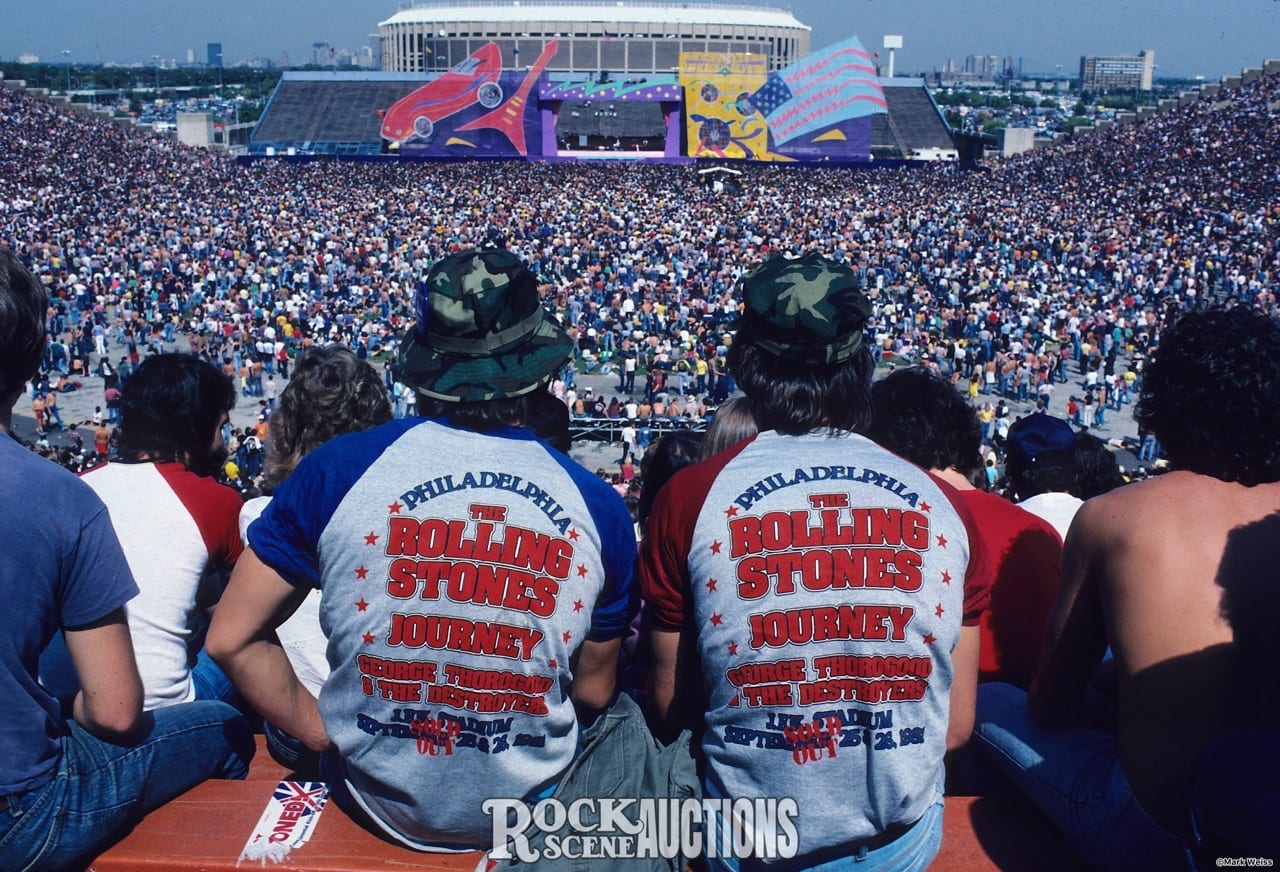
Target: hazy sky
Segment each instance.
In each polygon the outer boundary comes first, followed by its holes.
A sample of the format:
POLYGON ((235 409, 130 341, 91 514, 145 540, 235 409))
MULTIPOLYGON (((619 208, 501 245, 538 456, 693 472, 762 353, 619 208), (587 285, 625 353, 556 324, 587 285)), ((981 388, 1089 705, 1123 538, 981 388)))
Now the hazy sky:
MULTIPOLYGON (((869 48, 879 48, 883 34, 902 34, 905 47, 896 53, 899 73, 939 68, 950 56, 959 62, 970 53, 1022 56, 1025 71, 1077 71, 1081 54, 1134 54, 1145 47, 1156 50, 1157 76, 1206 76, 1214 79, 1280 56, 1280 0, 909 0, 781 0, 760 4, 790 8, 800 20, 814 28, 814 49, 854 33, 869 48)), ((222 42, 228 66, 254 56, 274 58, 287 51, 292 64, 305 62, 315 40, 352 50, 366 44, 379 23, 397 12, 398 3, 367 0, 43 0, 6 3, 4 28, 0 28, 0 58, 11 61, 24 52, 36 53, 44 62, 63 62, 62 50, 70 50, 72 63, 110 61, 151 63, 153 55, 184 62, 189 48, 203 62, 207 42, 222 42)))

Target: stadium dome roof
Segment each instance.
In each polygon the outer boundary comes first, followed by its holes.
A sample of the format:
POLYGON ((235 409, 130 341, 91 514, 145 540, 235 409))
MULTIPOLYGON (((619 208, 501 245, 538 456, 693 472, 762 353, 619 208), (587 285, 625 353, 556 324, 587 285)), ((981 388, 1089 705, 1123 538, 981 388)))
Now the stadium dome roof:
POLYGON ((737 24, 768 27, 811 29, 785 10, 767 7, 722 3, 600 2, 596 0, 568 0, 533 2, 447 2, 419 4, 402 10, 379 25, 450 21, 521 22, 529 21, 562 22, 628 22, 652 24, 669 23, 682 25, 697 24, 737 24))

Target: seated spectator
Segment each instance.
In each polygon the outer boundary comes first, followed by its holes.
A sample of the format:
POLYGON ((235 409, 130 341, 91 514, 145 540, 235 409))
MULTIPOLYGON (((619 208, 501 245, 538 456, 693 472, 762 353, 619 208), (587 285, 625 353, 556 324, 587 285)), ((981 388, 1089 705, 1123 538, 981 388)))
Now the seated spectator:
POLYGON ((704 460, 753 436, 759 431, 752 413, 749 400, 744 396, 740 395, 722 403, 717 407, 703 438, 700 453, 700 459, 704 460))
POLYGON ((1086 432, 1081 432, 1076 435, 1075 461, 1077 470, 1077 483, 1070 493, 1084 501, 1107 492, 1126 483, 1115 455, 1098 437, 1086 432))
MULTIPOLYGON (((368 429, 391 420, 391 406, 381 379, 371 365, 358 359, 352 350, 342 346, 311 348, 300 357, 271 420, 272 437, 268 443, 260 496, 246 502, 239 514, 239 529, 243 539, 251 522, 257 519, 271 502, 271 495, 304 457, 320 445, 341 434, 368 429)), ((330 671, 326 656, 327 639, 320 626, 320 592, 311 590, 295 612, 275 632, 298 678, 311 694, 318 695, 330 671)), ((272 756, 286 767, 316 775, 316 761, 298 741, 269 723, 263 724, 272 756)))
POLYGON ((244 778, 254 747, 249 725, 232 707, 219 702, 194 703, 143 713, 143 692, 124 609, 138 591, 104 504, 84 482, 23 447, 11 434, 13 408, 45 347, 46 291, 7 249, 0 252, 0 493, 39 495, 0 514, 0 590, 10 614, 0 624, 0 700, 6 712, 0 731, 0 795, 7 810, 0 817, 0 868, 30 870, 81 869, 145 815, 209 777, 244 778), (80 690, 63 706, 36 677, 35 661, 60 626, 80 690))
POLYGON ((980 681, 1005 681, 1027 689, 1038 668, 1048 619, 1060 582, 1062 547, 1057 533, 1045 520, 973 485, 974 479, 986 480, 980 466, 980 424, 973 411, 949 383, 920 369, 899 370, 872 385, 873 417, 867 435, 892 452, 923 467, 954 487, 972 512, 994 566, 990 604, 981 621, 980 681))
MULTIPOLYGON (((924 868, 936 853, 941 839, 943 755, 966 741, 971 728, 979 649, 978 620, 987 603, 989 568, 967 511, 952 488, 856 433, 869 421, 873 358, 862 341, 870 307, 851 268, 812 253, 793 261, 775 255, 739 281, 745 310, 727 362, 762 431, 754 438, 680 472, 659 493, 646 528, 640 565, 653 653, 652 704, 654 716, 669 734, 682 725, 698 730, 705 794, 715 797, 788 796, 803 810, 796 822, 798 854, 793 867, 924 868), (803 695, 825 668, 848 679, 851 696, 860 682, 845 664, 887 662, 889 654, 904 669, 924 667, 948 679, 912 683, 911 696, 878 698, 876 714, 892 721, 898 749, 877 751, 850 719, 821 716, 803 695), (864 534, 890 545, 877 569, 857 542, 864 534), (813 471, 876 470, 875 478, 825 478, 813 471), (868 633, 863 609, 886 615, 883 626, 868 633), (860 741, 845 745, 846 730, 860 741)), ((711 869, 736 869, 738 864, 708 856, 711 869)))
POLYGON ((658 438, 644 455, 641 468, 641 486, 637 511, 637 520, 643 532, 655 499, 662 487, 681 469, 698 461, 700 456, 700 444, 705 435, 691 430, 678 430, 666 434, 658 438))
POLYGON ((1259 681, 1258 663, 1241 661, 1237 635, 1223 613, 1223 604, 1253 587, 1260 568, 1273 565, 1274 535, 1239 536, 1250 527, 1269 527, 1280 508, 1280 455, 1274 435, 1280 430, 1280 408, 1273 399, 1280 387, 1280 323, 1242 306, 1230 310, 1189 312, 1166 331, 1145 376, 1137 409, 1138 422, 1158 434, 1175 471, 1119 488, 1089 501, 1081 510, 1067 539, 1062 587, 1052 615, 1044 659, 1030 695, 1007 685, 986 685, 980 690, 982 718, 974 738, 1093 864, 1115 868, 1174 868, 1185 863, 1189 843, 1194 760, 1212 740, 1232 730, 1274 726, 1274 712, 1261 707, 1270 681, 1259 681), (1117 722, 1111 725, 1089 694, 1108 644, 1114 653, 1117 722), (1194 700, 1201 715, 1187 718, 1187 700, 1194 700))
POLYGON ((304 457, 248 532, 250 547, 238 567, 210 630, 209 648, 267 720, 322 754, 321 767, 340 807, 373 831, 417 850, 484 849, 492 845, 492 818, 481 806, 491 796, 533 800, 552 794, 599 795, 601 778, 625 792, 631 783, 611 762, 643 747, 627 743, 639 718, 602 716, 603 734, 587 730, 613 699, 619 646, 635 609, 635 539, 627 510, 610 487, 538 439, 526 426, 535 410, 529 398, 546 386, 572 354, 572 341, 541 304, 534 275, 508 250, 463 250, 436 263, 419 287, 421 319, 408 330, 400 350, 401 380, 418 390, 423 415, 333 439, 304 457), (273 632, 315 586, 321 589, 320 620, 328 632, 329 674, 319 702, 295 676, 273 632), (481 732, 465 725, 467 715, 498 703, 506 709, 481 732), (415 665, 412 676, 383 671, 407 652, 415 665), (491 680, 517 679, 522 691, 491 690, 491 680))
POLYGON ((231 570, 242 551, 237 522, 242 503, 239 493, 213 479, 227 457, 221 429, 236 399, 233 385, 212 363, 186 354, 162 354, 147 358, 129 379, 122 401, 118 461, 88 472, 83 479, 107 505, 140 591, 128 608, 130 628, 146 693, 146 709, 199 699, 235 700, 234 688, 203 650, 205 629, 231 570))
POLYGON ((1064 541, 1076 511, 1082 506, 1082 500, 1071 493, 1077 487, 1078 475, 1075 458, 1076 436, 1066 422, 1046 414, 1032 414, 1019 419, 1009 427, 1006 448, 1006 474, 1018 499, 1019 506, 1049 522, 1064 541))

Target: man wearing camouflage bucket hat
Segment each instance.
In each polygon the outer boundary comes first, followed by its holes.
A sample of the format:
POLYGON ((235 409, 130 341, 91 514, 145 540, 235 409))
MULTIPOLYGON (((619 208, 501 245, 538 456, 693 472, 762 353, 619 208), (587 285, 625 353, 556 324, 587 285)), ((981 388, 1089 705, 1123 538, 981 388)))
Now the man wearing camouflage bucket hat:
POLYGON ((247 534, 251 548, 238 566, 209 637, 209 647, 265 718, 321 753, 320 769, 341 807, 374 831, 417 850, 489 849, 493 820, 482 806, 491 797, 531 800, 550 793, 579 756, 579 731, 611 702, 620 643, 636 610, 635 545, 629 514, 612 488, 544 443, 525 425, 542 417, 548 380, 571 357, 572 343, 540 301, 535 277, 512 253, 495 249, 462 251, 436 263, 418 290, 418 320, 403 339, 400 379, 418 392, 421 416, 335 439, 306 456, 247 534), (312 587, 319 587, 331 674, 316 701, 298 683, 270 633, 312 587))
POLYGON ((417 297, 418 322, 406 335, 399 354, 403 381, 416 389, 421 396, 454 403, 468 403, 516 397, 542 389, 573 354, 573 341, 541 304, 535 276, 508 250, 463 251, 434 264, 417 297))
MULTIPOLYGON (((668 726, 700 729, 707 795, 732 798, 783 797, 795 800, 796 851, 776 869, 924 869, 940 845, 944 753, 967 740, 972 727, 978 660, 978 620, 988 598, 988 564, 963 503, 950 486, 859 435, 871 417, 870 385, 875 363, 863 337, 871 308, 850 268, 813 253, 797 259, 775 256, 741 278, 743 313, 727 362, 761 429, 757 436, 679 473, 658 496, 642 548, 641 579, 654 653, 653 700, 656 716, 668 726)), ((712 869, 742 869, 741 858, 707 858, 712 869)), ((769 845, 768 834, 756 832, 755 845, 769 845)))

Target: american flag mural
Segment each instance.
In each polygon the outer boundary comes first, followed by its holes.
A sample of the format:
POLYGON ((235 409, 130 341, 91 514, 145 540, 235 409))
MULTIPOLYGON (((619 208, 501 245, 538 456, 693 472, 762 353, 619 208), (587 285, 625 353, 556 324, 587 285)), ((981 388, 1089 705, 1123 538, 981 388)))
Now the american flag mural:
POLYGON ((765 84, 751 95, 751 104, 765 116, 773 142, 777 146, 845 121, 887 111, 885 98, 878 81, 873 59, 855 36, 806 56, 800 61, 770 75, 765 84))

